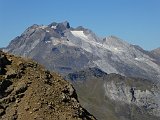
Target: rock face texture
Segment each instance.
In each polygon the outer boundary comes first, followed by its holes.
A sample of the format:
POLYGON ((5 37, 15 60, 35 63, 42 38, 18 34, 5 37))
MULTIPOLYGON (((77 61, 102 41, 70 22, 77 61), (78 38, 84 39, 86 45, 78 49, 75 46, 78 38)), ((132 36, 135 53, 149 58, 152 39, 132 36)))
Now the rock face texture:
POLYGON ((72 28, 68 22, 58 23, 53 23, 47 26, 41 25, 34 25, 30 27, 26 30, 19 36, 12 40, 10 44, 3 50, 20 56, 29 57, 33 59, 46 66, 47 69, 56 71, 63 75, 91 67, 95 67, 99 68, 107 73, 115 73, 127 76, 138 77, 144 78, 156 81, 160 80, 160 60, 154 55, 150 52, 144 50, 138 46, 132 45, 114 36, 110 36, 102 39, 98 37, 90 30, 82 27, 72 28))
POLYGON ((30 60, 26 59, 25 60, 19 57, 15 57, 11 55, 6 54, 0 51, 0 119, 3 120, 95 120, 95 118, 84 109, 81 106, 78 101, 76 92, 75 91, 71 84, 64 80, 59 75, 55 73, 51 73, 43 68, 42 66, 30 60))
POLYGON ((69 74, 66 78, 66 79, 70 79, 73 84, 75 87, 79 97, 80 102, 84 108, 85 107, 91 113, 95 115, 97 119, 104 120, 143 120, 141 119, 150 120, 159 120, 160 118, 160 85, 145 79, 135 78, 126 77, 116 74, 107 74, 100 70, 96 68, 91 68, 86 70, 69 74))

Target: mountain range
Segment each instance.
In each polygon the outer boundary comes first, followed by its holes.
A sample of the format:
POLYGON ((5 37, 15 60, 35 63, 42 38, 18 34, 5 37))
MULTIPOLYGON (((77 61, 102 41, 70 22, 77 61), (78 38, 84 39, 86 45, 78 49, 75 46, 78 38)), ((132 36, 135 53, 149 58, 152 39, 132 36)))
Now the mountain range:
POLYGON ((11 41, 11 42, 3 51, 11 53, 15 55, 24 57, 31 58, 36 61, 45 66, 48 70, 55 71, 59 73, 66 79, 72 82, 76 90, 82 104, 87 110, 95 115, 98 119, 103 120, 141 120, 143 117, 147 120, 158 120, 160 117, 159 115, 160 111, 160 92, 159 94, 160 87, 159 83, 160 77, 160 48, 151 51, 147 51, 136 45, 132 45, 121 39, 115 36, 111 36, 103 38, 97 36, 95 33, 88 29, 81 26, 75 28, 71 27, 69 23, 66 20, 65 22, 59 23, 54 22, 48 25, 33 25, 25 30, 22 34, 11 41), (124 111, 121 110, 122 107, 124 111))
POLYGON ((41 25, 34 25, 30 27, 26 30, 21 35, 17 37, 8 45, 4 51, 8 52, 25 57, 31 58, 45 65, 49 70, 53 70, 57 71, 62 74, 67 74, 71 72, 78 71, 88 67, 95 67, 99 68, 107 73, 115 73, 127 76, 138 77, 150 79, 155 80, 153 81, 159 80, 160 76, 160 62, 158 58, 159 54, 158 50, 150 52, 144 50, 138 46, 132 45, 114 36, 110 36, 102 39, 94 34, 91 30, 81 27, 74 28, 70 27, 69 22, 57 23, 54 22, 47 26, 41 25))

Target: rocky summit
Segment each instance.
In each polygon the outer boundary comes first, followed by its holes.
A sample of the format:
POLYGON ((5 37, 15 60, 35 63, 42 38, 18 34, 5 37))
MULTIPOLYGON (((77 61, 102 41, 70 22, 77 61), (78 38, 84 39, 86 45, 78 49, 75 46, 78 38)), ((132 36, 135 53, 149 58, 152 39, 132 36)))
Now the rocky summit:
POLYGON ((3 120, 94 120, 96 119, 83 108, 81 106, 78 101, 76 92, 72 85, 67 82, 68 81, 63 80, 61 76, 55 73, 51 73, 35 62, 31 60, 25 59, 11 55, 6 54, 0 51, 0 119, 3 120))

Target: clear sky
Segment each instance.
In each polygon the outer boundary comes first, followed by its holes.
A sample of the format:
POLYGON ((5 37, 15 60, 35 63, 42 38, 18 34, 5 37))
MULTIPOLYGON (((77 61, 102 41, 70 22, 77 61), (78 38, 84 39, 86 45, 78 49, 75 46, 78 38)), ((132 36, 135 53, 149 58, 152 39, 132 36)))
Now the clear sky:
POLYGON ((114 35, 130 43, 138 45, 142 47, 147 50, 150 50, 155 48, 160 47, 160 0, 0 0, 0 47, 4 47, 4 46, 8 45, 11 40, 22 33, 25 29, 33 24, 42 24, 47 25, 54 21, 56 22, 69 21, 71 26, 76 27, 81 25, 85 27, 90 29, 98 35, 98 36, 103 37, 111 35, 114 35))

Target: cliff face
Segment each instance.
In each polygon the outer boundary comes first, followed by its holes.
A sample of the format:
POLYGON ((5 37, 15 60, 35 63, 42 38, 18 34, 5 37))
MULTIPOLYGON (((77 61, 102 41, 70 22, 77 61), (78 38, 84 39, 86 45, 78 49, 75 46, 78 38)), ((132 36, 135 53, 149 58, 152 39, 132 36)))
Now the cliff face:
POLYGON ((145 115, 145 116, 149 115, 148 118, 146 116, 146 119, 153 119, 151 116, 155 116, 160 117, 160 99, 159 101, 160 95, 160 86, 159 84, 155 84, 151 82, 147 82, 147 80, 140 79, 136 78, 129 78, 114 74, 110 74, 106 79, 106 80, 104 83, 104 88, 106 97, 110 98, 112 100, 118 103, 119 102, 121 103, 128 104, 128 106, 132 106, 137 107, 136 109, 140 111, 139 113, 134 110, 131 109, 132 113, 133 113, 131 117, 135 119, 142 119, 135 115, 138 113, 138 114, 142 114, 141 116, 145 115))
POLYGON ((0 120, 34 120, 32 119, 40 120, 67 120, 65 119, 72 120, 95 120, 95 118, 91 115, 84 109, 81 106, 78 101, 76 92, 75 91, 71 84, 64 80, 56 73, 51 73, 43 68, 42 66, 30 60, 25 60, 19 57, 16 57, 0 52, 0 120))
POLYGON ((144 79, 127 77, 116 74, 107 74, 100 70, 95 68, 93 69, 94 68, 82 71, 73 73, 68 75, 66 78, 71 80, 78 94, 80 102, 84 108, 85 108, 91 113, 95 115, 97 119, 104 120, 143 120, 141 119, 150 120, 156 120, 160 119, 160 85, 157 83, 152 82, 144 79))

